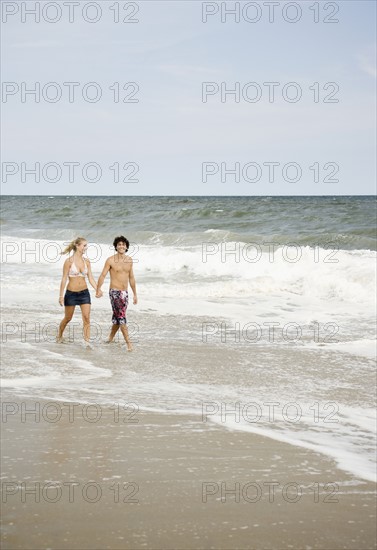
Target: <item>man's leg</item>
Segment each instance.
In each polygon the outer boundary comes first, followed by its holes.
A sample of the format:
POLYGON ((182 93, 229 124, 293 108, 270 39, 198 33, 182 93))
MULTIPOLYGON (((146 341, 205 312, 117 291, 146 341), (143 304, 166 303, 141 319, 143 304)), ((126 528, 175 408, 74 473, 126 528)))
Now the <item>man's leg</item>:
POLYGON ((120 325, 114 324, 113 323, 110 334, 106 343, 111 344, 115 336, 119 329, 120 325))
POLYGON ((127 325, 123 324, 119 326, 120 327, 123 335, 126 342, 128 351, 132 351, 133 349, 131 342, 129 338, 128 330, 127 325))
POLYGON ((113 340, 119 329, 119 324, 117 321, 117 315, 116 317, 117 309, 117 301, 118 291, 113 289, 109 289, 109 294, 113 315, 112 320, 113 322, 109 337, 107 341, 105 342, 109 344, 113 342, 113 340))
POLYGON ((114 289, 109 289, 110 300, 113 312, 113 319, 112 317, 113 325, 109 338, 108 343, 111 343, 115 335, 120 328, 125 339, 127 343, 128 350, 131 351, 132 350, 132 346, 128 336, 128 331, 126 326, 125 328, 126 318, 126 313, 128 302, 128 295, 127 291, 122 291, 114 289))

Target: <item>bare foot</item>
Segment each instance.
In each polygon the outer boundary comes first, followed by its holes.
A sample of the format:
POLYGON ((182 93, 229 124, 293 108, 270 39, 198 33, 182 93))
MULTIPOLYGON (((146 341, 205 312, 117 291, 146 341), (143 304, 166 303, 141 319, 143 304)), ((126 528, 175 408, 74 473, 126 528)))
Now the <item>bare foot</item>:
POLYGON ((123 344, 120 344, 120 347, 125 350, 127 349, 128 353, 129 352, 133 351, 133 347, 131 343, 127 344, 129 343, 124 342, 123 344))
POLYGON ((56 339, 56 343, 63 343, 64 339, 63 341, 63 337, 57 337, 56 339))
POLYGON ((90 342, 84 341, 82 344, 85 349, 88 350, 93 350, 94 348, 92 344, 90 342))

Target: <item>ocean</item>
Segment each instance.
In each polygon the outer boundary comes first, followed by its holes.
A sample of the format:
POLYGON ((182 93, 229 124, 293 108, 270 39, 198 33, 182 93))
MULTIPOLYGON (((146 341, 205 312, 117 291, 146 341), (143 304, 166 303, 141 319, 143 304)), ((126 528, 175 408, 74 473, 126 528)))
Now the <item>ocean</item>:
MULTIPOLYGON (((121 403, 139 409, 168 413, 200 415, 205 430, 214 422, 226 429, 248 431, 321 453, 335 460, 339 468, 353 474, 356 480, 376 480, 375 449, 376 439, 375 390, 376 312, 376 198, 371 196, 339 197, 123 197, 3 196, 1 217, 2 353, 2 399, 8 403, 13 397, 56 402, 112 405, 121 403), (129 254, 133 257, 139 303, 133 306, 131 289, 127 320, 135 352, 127 354, 120 341, 110 347, 103 343, 110 329, 111 310, 107 292, 109 280, 103 285, 104 297, 97 300, 91 287, 93 351, 82 347, 81 316, 77 310, 63 345, 55 343, 56 329, 64 313, 57 300, 64 258, 60 255, 65 243, 80 235, 86 238, 94 276, 97 280, 106 258, 113 254, 112 241, 117 235, 125 235, 131 243, 129 254)), ((186 429, 177 422, 177 429, 186 429)))

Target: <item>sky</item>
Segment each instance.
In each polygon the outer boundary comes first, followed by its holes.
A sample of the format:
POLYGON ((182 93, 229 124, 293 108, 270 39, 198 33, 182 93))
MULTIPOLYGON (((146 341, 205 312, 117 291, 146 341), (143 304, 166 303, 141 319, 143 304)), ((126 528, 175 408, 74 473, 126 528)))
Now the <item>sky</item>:
POLYGON ((66 1, 50 2, 2 2, 1 76, 2 194, 31 195, 367 195, 376 193, 376 2, 362 0, 274 2, 126 1, 66 1), (40 22, 29 12, 39 11, 40 22))

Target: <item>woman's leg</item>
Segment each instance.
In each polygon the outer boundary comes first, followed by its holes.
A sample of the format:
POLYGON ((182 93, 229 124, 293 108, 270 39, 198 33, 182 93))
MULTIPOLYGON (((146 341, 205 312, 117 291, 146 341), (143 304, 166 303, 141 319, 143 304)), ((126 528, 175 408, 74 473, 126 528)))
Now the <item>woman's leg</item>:
POLYGON ((63 333, 67 325, 71 320, 73 316, 75 308, 75 306, 65 306, 65 315, 64 319, 60 322, 57 340, 61 342, 63 335, 63 333))
POLYGON ((81 310, 83 322, 83 331, 84 339, 88 344, 90 340, 90 313, 91 305, 89 304, 83 304, 80 306, 81 310))

